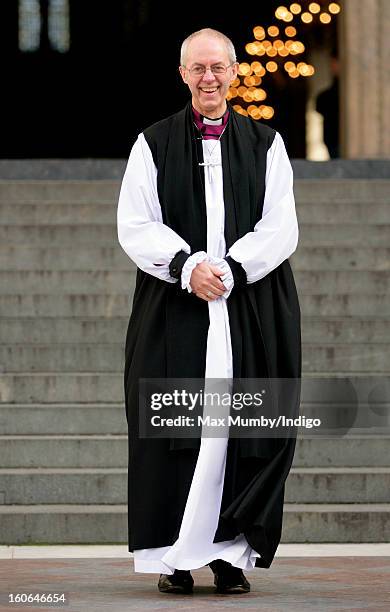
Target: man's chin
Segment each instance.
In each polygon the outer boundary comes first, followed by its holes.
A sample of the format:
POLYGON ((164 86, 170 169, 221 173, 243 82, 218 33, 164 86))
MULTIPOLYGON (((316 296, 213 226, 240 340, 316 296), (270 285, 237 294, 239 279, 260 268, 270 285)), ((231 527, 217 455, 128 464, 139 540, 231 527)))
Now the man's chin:
POLYGON ((202 114, 207 115, 211 114, 209 113, 213 113, 219 109, 223 109, 222 110, 221 114, 223 114, 223 111, 225 99, 213 100, 205 100, 203 99, 198 102, 199 106, 202 110, 202 114))

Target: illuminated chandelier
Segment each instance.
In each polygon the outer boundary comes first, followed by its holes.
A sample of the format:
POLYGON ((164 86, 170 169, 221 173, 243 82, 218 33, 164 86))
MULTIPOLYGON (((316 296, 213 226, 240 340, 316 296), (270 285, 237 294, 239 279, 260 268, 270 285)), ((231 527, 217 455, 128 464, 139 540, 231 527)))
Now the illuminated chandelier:
POLYGON ((227 95, 228 100, 242 99, 247 106, 243 107, 239 100, 232 106, 236 111, 244 115, 249 115, 256 120, 262 119, 269 120, 275 115, 274 107, 264 104, 257 104, 267 99, 267 92, 263 87, 259 87, 268 73, 272 73, 282 68, 286 71, 290 78, 309 77, 315 73, 315 67, 303 61, 298 61, 291 59, 304 54, 305 46, 301 41, 297 40, 298 28, 317 23, 324 25, 331 23, 333 17, 340 13, 341 8, 339 4, 325 1, 319 2, 302 1, 293 3, 289 7, 279 6, 275 11, 275 16, 280 24, 267 27, 258 25, 253 28, 253 32, 255 40, 246 44, 245 49, 248 54, 253 57, 263 57, 263 61, 255 60, 251 62, 243 62, 239 64, 238 75, 231 85, 227 95))

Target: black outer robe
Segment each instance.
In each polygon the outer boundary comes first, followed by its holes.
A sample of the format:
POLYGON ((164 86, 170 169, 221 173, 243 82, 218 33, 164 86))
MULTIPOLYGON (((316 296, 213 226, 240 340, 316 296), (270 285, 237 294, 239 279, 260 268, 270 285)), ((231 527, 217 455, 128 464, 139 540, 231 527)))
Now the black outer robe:
MULTIPOLYGON (((180 283, 168 283, 138 269, 132 310, 126 338, 124 383, 129 439, 128 503, 129 551, 172 545, 178 536, 200 445, 200 439, 144 439, 138 437, 138 378, 204 378, 208 327, 208 303, 180 288, 180 283)), ((229 438, 227 460, 220 516, 214 542, 229 540, 242 533, 261 557, 256 559, 256 567, 270 567, 281 537, 285 481, 292 463, 296 437, 272 439, 258 438, 229 438)), ((231 333, 234 377, 301 378, 300 308, 290 263, 286 261, 254 284, 236 284, 227 302, 231 333)), ((147 128, 144 133, 158 171, 157 185, 164 223, 180 235, 191 247, 191 253, 207 249, 207 224, 203 169, 197 163, 203 161, 201 143, 194 127, 190 101, 183 110, 147 128)), ((234 242, 252 230, 262 215, 265 190, 266 157, 276 132, 271 128, 236 113, 229 103, 230 113, 227 127, 221 139, 225 212, 225 236, 227 251, 234 242)), ((290 415, 299 411, 299 393, 288 400, 294 403, 290 415)))

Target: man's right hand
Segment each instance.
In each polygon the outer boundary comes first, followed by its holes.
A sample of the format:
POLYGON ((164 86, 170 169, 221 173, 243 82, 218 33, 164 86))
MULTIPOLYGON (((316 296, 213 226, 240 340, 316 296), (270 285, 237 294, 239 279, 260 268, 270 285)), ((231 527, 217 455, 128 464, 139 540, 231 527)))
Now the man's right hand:
POLYGON ((217 266, 213 266, 206 262, 200 262, 192 271, 190 282, 191 289, 196 296, 208 302, 217 299, 224 294, 226 288, 219 277, 224 274, 217 266))

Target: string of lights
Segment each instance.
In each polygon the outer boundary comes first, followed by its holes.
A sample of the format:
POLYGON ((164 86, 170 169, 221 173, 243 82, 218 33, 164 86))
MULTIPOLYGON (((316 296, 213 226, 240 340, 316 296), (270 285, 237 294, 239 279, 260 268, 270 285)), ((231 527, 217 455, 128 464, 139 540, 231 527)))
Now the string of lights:
POLYGON ((341 11, 340 5, 334 2, 321 1, 323 2, 310 2, 292 3, 289 7, 279 6, 275 11, 275 16, 279 24, 272 24, 266 28, 259 24, 253 28, 254 40, 245 45, 245 52, 251 56, 262 57, 264 61, 243 62, 239 64, 238 75, 231 85, 227 96, 227 100, 243 99, 232 106, 236 111, 246 116, 250 115, 255 120, 263 119, 268 120, 274 116, 275 110, 272 106, 264 104, 257 105, 253 104, 267 100, 267 93, 263 81, 267 74, 283 69, 292 80, 300 77, 309 78, 315 73, 315 67, 303 61, 292 60, 291 56, 302 56, 306 50, 304 45, 298 38, 301 27, 307 28, 312 24, 328 25, 341 11))

